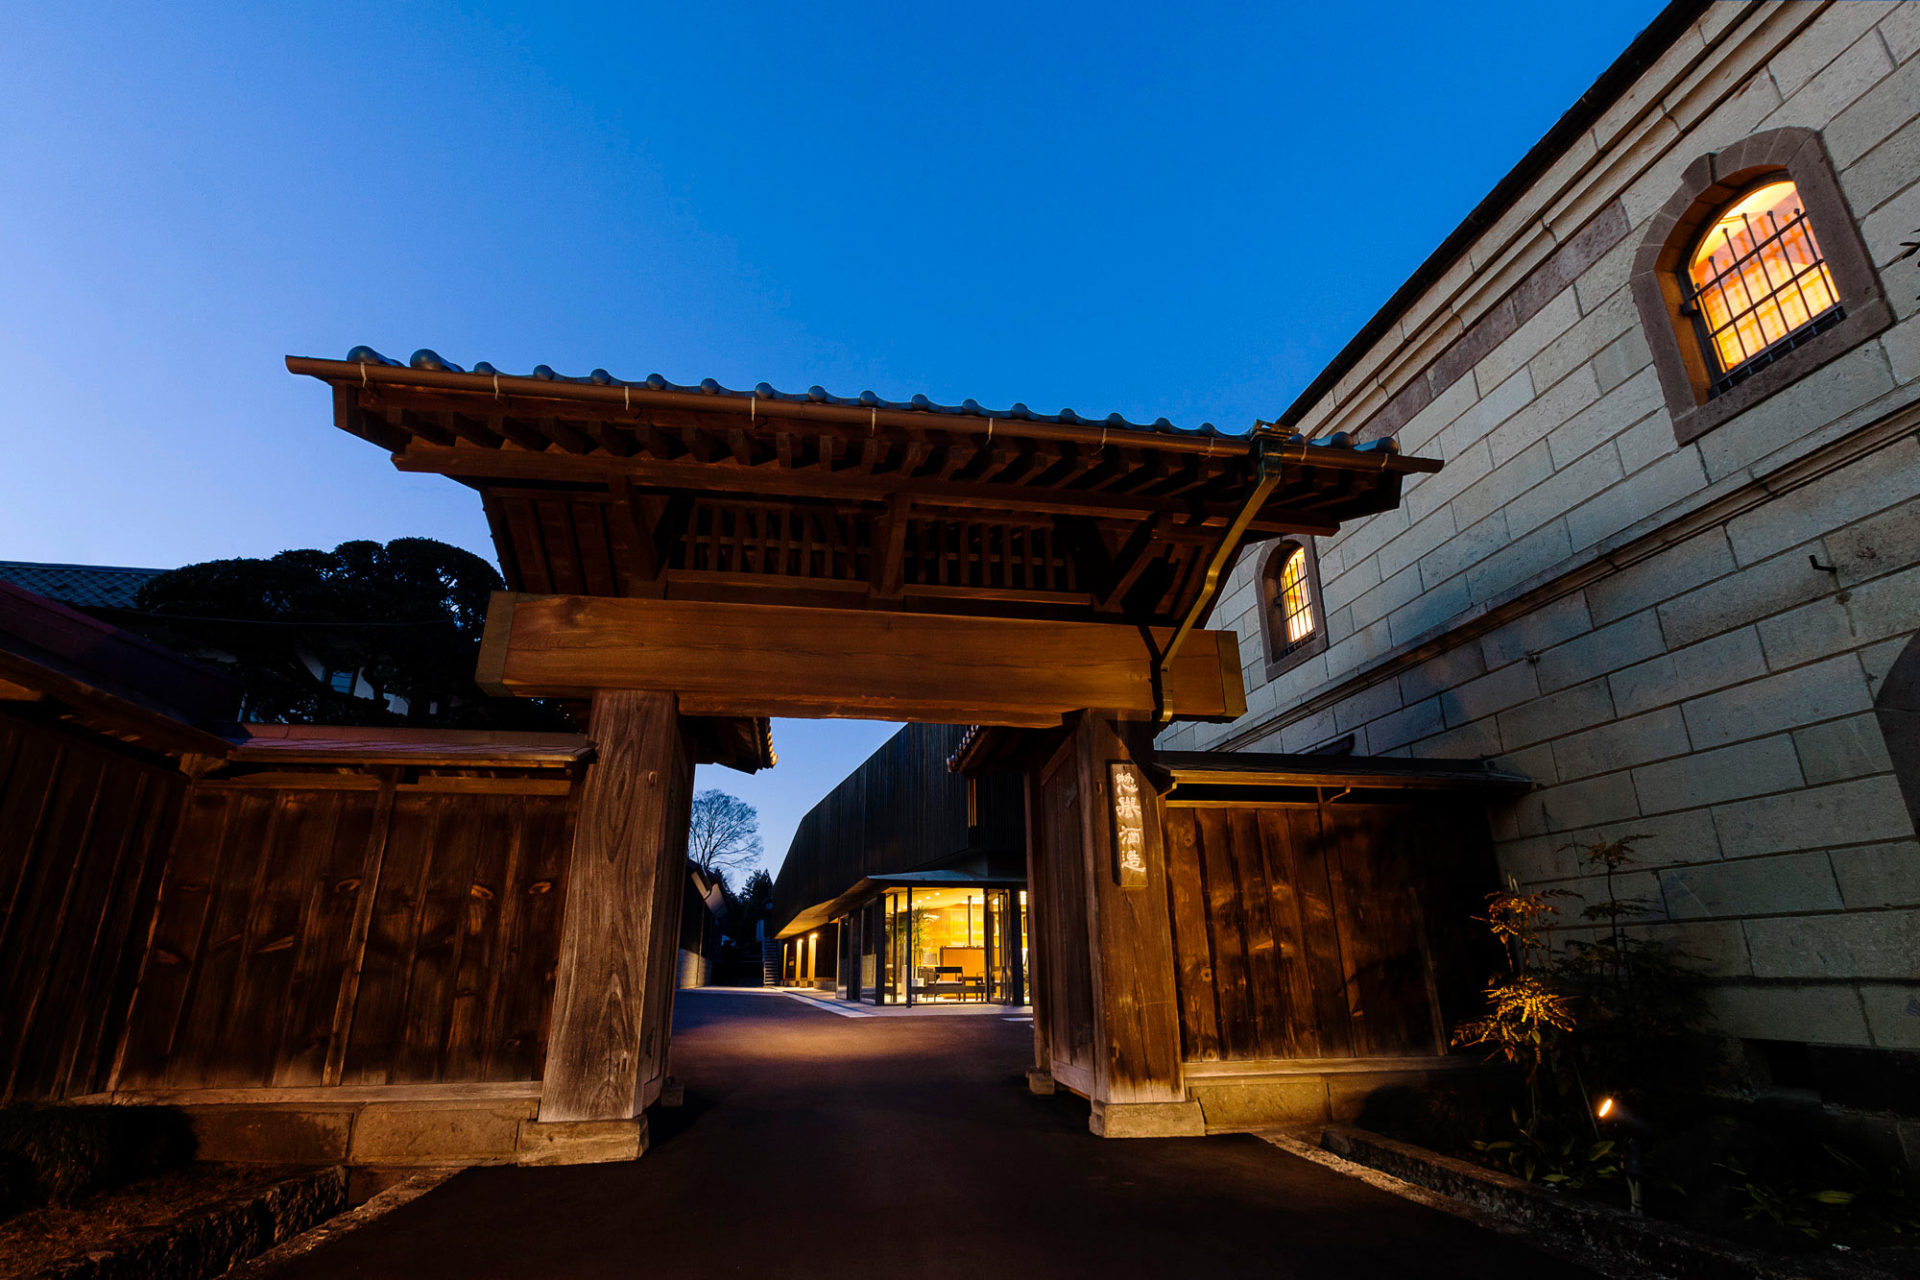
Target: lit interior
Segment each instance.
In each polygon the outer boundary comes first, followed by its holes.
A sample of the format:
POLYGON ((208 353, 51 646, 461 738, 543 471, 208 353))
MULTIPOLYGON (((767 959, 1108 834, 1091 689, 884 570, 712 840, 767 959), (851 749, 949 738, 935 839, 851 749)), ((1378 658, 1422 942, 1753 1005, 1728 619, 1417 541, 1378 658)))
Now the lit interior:
POLYGON ((1296 548, 1286 561, 1281 574, 1281 597, 1287 643, 1290 648, 1312 635, 1315 625, 1312 605, 1306 579, 1306 554, 1304 549, 1296 548))
POLYGON ((1722 372, 1730 372, 1838 305, 1839 296, 1792 181, 1782 180, 1760 186, 1727 208, 1704 234, 1688 266, 1695 297, 1722 372))
POLYGON ((910 982, 914 1002, 952 1002, 1005 1000, 1019 996, 1010 990, 1016 972, 1025 973, 1026 937, 1024 909, 1019 912, 1019 938, 1007 938, 1008 892, 974 888, 922 889, 888 891, 886 898, 886 916, 892 999, 905 1000, 910 982), (1016 971, 1011 945, 1019 948, 1020 960, 1016 971))

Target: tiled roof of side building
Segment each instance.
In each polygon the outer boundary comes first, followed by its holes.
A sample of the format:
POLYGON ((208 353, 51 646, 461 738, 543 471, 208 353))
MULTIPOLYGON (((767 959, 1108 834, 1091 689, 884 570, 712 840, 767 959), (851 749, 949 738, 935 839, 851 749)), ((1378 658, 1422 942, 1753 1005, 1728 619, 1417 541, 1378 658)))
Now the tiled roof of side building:
MULTIPOLYGON (((543 363, 526 374, 508 374, 483 361, 465 369, 429 349, 416 350, 406 363, 386 357, 370 346, 362 345, 350 349, 345 362, 365 366, 399 368, 497 378, 523 378, 559 384, 597 386, 686 395, 706 395, 743 401, 751 399, 767 404, 818 404, 895 413, 923 413, 933 416, 966 417, 1046 423, 1188 437, 1244 438, 1251 432, 1225 433, 1208 421, 1195 428, 1179 428, 1163 416, 1148 423, 1132 422, 1117 412, 1101 417, 1084 416, 1067 407, 1051 414, 1034 411, 1021 402, 1004 409, 990 409, 969 398, 956 405, 938 404, 921 394, 904 401, 889 401, 868 390, 851 397, 835 396, 816 384, 803 392, 781 392, 764 381, 747 390, 728 388, 710 377, 696 385, 674 384, 655 372, 640 380, 623 380, 600 368, 584 376, 564 376, 543 363)), ((1395 452, 1398 446, 1388 437, 1358 447, 1395 452)), ((1307 440, 1314 445, 1344 447, 1350 442, 1345 437, 1307 440)))
POLYGON ((141 585, 168 570, 156 568, 29 562, 0 561, 0 579, 47 598, 75 607, 132 609, 135 604, 135 596, 141 585))

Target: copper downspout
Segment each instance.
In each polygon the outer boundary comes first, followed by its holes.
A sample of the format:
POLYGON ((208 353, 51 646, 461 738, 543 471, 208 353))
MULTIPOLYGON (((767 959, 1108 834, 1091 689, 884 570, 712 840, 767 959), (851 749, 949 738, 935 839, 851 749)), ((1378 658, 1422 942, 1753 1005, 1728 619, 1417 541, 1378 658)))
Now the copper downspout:
MULTIPOLYGON (((1250 435, 1249 444, 1256 461, 1256 484, 1229 525, 1208 564, 1200 590, 1158 660, 1158 684, 1162 683, 1186 638, 1197 626, 1217 592, 1221 575, 1238 551, 1243 537, 1269 495, 1282 479, 1285 469, 1281 459, 1284 446, 1263 427, 1250 435)), ((1170 722, 1170 712, 1163 706, 1159 714, 1160 724, 1170 722)))

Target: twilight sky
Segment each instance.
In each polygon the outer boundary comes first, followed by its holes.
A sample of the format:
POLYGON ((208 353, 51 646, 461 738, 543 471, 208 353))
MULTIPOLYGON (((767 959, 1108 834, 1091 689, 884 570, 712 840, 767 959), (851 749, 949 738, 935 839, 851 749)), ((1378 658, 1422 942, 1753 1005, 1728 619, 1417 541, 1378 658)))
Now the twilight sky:
MULTIPOLYGON (((10 11, 0 64, 0 558, 160 566, 366 538, 433 536, 492 555, 476 496, 450 480, 397 474, 375 448, 332 429, 325 388, 284 372, 286 353, 339 357, 360 342, 400 359, 425 346, 456 362, 724 383, 1011 404, 1241 429, 1279 411, 1657 11, 1656 0, 1463 4, 732 4, 91 4, 77 1, 10 11)), ((761 807, 769 865, 776 865, 801 814, 891 731, 888 725, 777 721, 770 774, 701 773, 761 807)))

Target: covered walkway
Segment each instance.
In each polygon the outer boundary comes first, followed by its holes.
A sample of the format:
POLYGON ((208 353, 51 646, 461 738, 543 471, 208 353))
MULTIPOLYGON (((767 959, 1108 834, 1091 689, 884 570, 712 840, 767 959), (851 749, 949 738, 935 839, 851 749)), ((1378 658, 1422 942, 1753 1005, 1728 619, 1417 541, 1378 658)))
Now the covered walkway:
POLYGON ((1064 1277, 1499 1277, 1581 1273, 1518 1242, 1331 1173, 1251 1137, 1103 1141, 1087 1133, 1087 1103, 1071 1096, 1032 1097, 1024 1085, 1032 1043, 1031 1024, 1002 1018, 847 1018, 779 994, 704 990, 679 994, 674 1069, 688 1083, 685 1109, 654 1113, 654 1145, 639 1162, 563 1168, 479 1168, 285 1269, 283 1277, 488 1277, 897 1276, 923 1280, 1064 1277))

